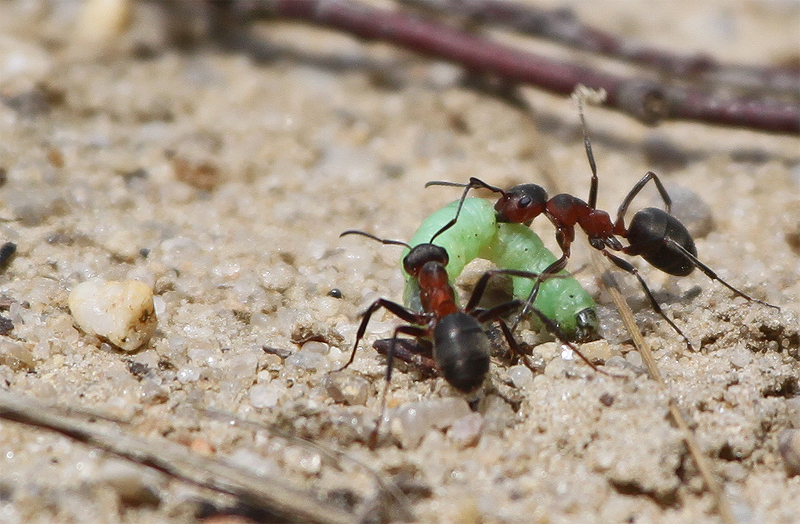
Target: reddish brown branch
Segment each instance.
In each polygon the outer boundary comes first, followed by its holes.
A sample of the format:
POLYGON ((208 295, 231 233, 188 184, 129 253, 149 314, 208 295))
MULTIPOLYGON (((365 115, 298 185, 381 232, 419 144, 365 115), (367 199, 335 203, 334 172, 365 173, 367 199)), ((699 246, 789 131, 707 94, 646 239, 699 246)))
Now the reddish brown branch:
POLYGON ((608 108, 625 113, 647 124, 654 125, 663 120, 686 120, 779 133, 800 134, 800 102, 782 102, 760 99, 716 97, 695 88, 665 84, 649 79, 617 76, 598 69, 558 61, 500 44, 441 23, 399 12, 376 8, 348 0, 150 0, 161 3, 172 12, 176 4, 187 6, 196 13, 205 13, 207 22, 221 32, 217 36, 238 38, 237 32, 242 24, 258 19, 275 19, 294 20, 339 31, 368 40, 380 40, 438 59, 454 62, 472 73, 493 75, 506 82, 524 84, 565 96, 569 95, 580 84, 596 89, 606 89, 608 108))
POLYGON ((711 85, 733 87, 753 92, 800 96, 800 72, 784 67, 765 67, 720 63, 707 54, 683 54, 673 53, 625 39, 582 23, 570 9, 544 10, 530 5, 498 0, 400 0, 401 2, 444 15, 456 15, 481 23, 510 28, 524 34, 552 40, 558 43, 585 51, 602 54, 629 63, 653 69, 666 76, 711 85))
POLYGON ((694 89, 663 85, 649 80, 621 77, 591 68, 556 61, 488 40, 439 23, 402 13, 380 9, 345 0, 237 0, 235 7, 239 14, 251 17, 272 17, 301 21, 342 31, 367 40, 381 40, 426 55, 460 64, 471 72, 493 74, 507 81, 525 84, 563 95, 569 95, 579 83, 595 89, 604 88, 608 94, 607 105, 651 125, 664 120, 689 120, 718 125, 734 126, 781 133, 800 134, 800 104, 770 102, 756 99, 716 98, 694 89))

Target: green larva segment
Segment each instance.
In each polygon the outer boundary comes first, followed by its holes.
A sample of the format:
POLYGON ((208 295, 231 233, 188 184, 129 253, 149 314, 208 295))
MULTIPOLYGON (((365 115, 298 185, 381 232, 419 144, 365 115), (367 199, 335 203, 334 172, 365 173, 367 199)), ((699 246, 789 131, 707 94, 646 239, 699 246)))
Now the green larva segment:
MULTIPOLYGON (((486 245, 490 243, 496 234, 496 219, 493 205, 485 199, 470 198, 465 201, 457 222, 434 240, 435 244, 445 248, 450 259, 446 267, 452 285, 468 263, 476 258, 486 245)), ((431 238, 447 223, 454 217, 458 206, 458 200, 430 215, 420 226, 408 244, 413 247, 417 245, 430 242, 431 238)), ((404 303, 414 311, 421 311, 417 281, 403 271, 405 280, 404 303)), ((401 258, 401 268, 402 261, 410 250, 404 249, 401 258)))
MULTIPOLYGON (((476 198, 470 198, 465 201, 457 222, 450 228, 437 237, 433 243, 446 249, 449 256, 449 262, 446 268, 452 283, 463 270, 466 265, 478 256, 487 244, 491 242, 496 233, 496 218, 493 206, 488 200, 476 198)), ((456 201, 430 215, 420 226, 409 243, 412 247, 421 244, 430 242, 432 237, 448 222, 455 216, 458 205, 456 201)), ((405 257, 409 250, 405 249, 401 256, 405 257)), ((410 278, 406 273, 406 281, 410 278)))
MULTIPOLYGON (((464 201, 461 213, 456 224, 435 239, 434 243, 446 249, 450 258, 447 268, 451 283, 458 277, 468 263, 476 258, 485 258, 500 268, 540 272, 556 259, 532 230, 521 224, 497 223, 493 206, 489 201, 477 198, 469 198, 464 201)), ((542 284, 535 305, 546 316, 557 323, 565 335, 573 339, 583 339, 597 332, 597 319, 592 298, 573 277, 549 279, 542 284)), ((429 216, 421 225, 410 242, 411 246, 429 242, 435 233, 454 217, 459 202, 454 202, 429 216)), ((419 291, 416 280, 406 274, 404 301, 409 308, 420 310, 419 291)), ((534 284, 534 280, 518 277, 512 277, 514 297, 524 300, 529 296, 534 284)))
MULTIPOLYGON (((551 278, 542 283, 534 305, 538 309, 548 318, 557 322, 561 330, 569 337, 581 340, 597 332, 598 324, 593 300, 576 279, 569 278, 551 278)), ((556 260, 556 256, 545 247, 538 235, 528 227, 521 224, 497 223, 496 234, 490 242, 486 244, 477 257, 492 261, 497 267, 540 273, 556 260)), ((535 283, 531 278, 511 277, 514 296, 523 300, 529 296, 535 283)), ((562 270, 561 275, 568 274, 562 270)))

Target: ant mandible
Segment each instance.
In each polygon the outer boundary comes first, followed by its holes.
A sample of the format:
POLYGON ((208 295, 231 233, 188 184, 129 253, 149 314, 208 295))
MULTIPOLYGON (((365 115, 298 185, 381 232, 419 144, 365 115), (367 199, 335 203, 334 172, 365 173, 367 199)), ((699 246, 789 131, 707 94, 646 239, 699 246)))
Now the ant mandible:
MULTIPOLYGON (((471 189, 485 189, 501 194, 495 205, 498 221, 529 224, 539 215, 545 214, 556 229, 556 238, 563 255, 542 272, 542 279, 565 268, 575 236, 576 224, 585 232, 592 247, 598 250, 616 266, 637 278, 647 296, 652 307, 684 340, 689 348, 693 347, 688 338, 663 311, 637 269, 629 262, 611 253, 608 249, 634 256, 640 256, 655 268, 674 276, 687 276, 696 268, 748 301, 779 309, 779 307, 751 297, 723 280, 708 266, 699 260, 693 238, 685 226, 671 214, 671 198, 657 175, 649 170, 633 187, 621 203, 614 223, 608 213, 596 207, 598 184, 597 168, 588 136, 582 104, 579 99, 579 111, 585 149, 592 174, 588 203, 575 196, 564 193, 549 198, 545 189, 535 184, 522 184, 507 190, 492 186, 472 176, 467 184, 438 181, 427 182, 426 186, 437 185, 463 187, 462 203, 471 189), (636 212, 626 228, 624 218, 631 202, 650 180, 654 183, 665 205, 665 210, 649 207, 636 212), (624 247, 617 236, 627 239, 628 245, 624 247)), ((528 297, 520 317, 524 318, 532 303, 532 298, 528 297)))
MULTIPOLYGON (((432 341, 432 362, 423 358, 422 362, 430 362, 453 387, 465 394, 473 394, 482 384, 489 369, 490 357, 490 342, 481 324, 485 322, 497 321, 513 353, 524 358, 508 326, 501 317, 524 305, 522 300, 515 299, 487 310, 477 308, 491 277, 497 275, 505 275, 536 279, 537 283, 532 293, 534 299, 541 281, 547 278, 559 278, 559 275, 548 275, 508 269, 496 269, 485 272, 476 285, 465 308, 461 310, 457 305, 456 296, 445 268, 449 259, 446 249, 432 243, 435 237, 453 225, 449 223, 434 235, 430 242, 412 247, 402 241, 383 239, 362 231, 350 230, 343 232, 340 236, 355 234, 365 236, 385 244, 407 246, 410 250, 403 260, 404 270, 419 282, 422 312, 415 312, 398 303, 382 298, 375 300, 363 314, 349 360, 338 371, 345 369, 352 363, 371 317, 378 309, 384 308, 408 323, 395 328, 387 353, 387 368, 380 417, 370 439, 373 445, 376 441, 380 423, 382 419, 395 356, 411 360, 406 356, 416 350, 399 347, 398 335, 403 334, 432 341)), ((561 334, 556 324, 535 308, 530 308, 550 330, 594 370, 604 374, 561 334)))

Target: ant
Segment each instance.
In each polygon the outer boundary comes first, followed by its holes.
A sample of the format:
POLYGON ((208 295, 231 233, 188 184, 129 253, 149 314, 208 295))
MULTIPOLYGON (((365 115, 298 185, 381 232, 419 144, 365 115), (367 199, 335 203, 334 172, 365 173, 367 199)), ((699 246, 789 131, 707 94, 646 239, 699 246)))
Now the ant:
MULTIPOLYGON (((532 293, 535 298, 540 282, 547 278, 559 278, 561 275, 546 275, 511 269, 494 269, 483 274, 476 285, 465 308, 461 310, 457 304, 456 295, 445 268, 449 260, 447 250, 432 243, 435 238, 453 224, 449 224, 437 232, 430 241, 413 247, 402 241, 383 239, 362 231, 346 230, 340 236, 358 234, 388 245, 401 245, 411 249, 402 262, 407 273, 418 280, 422 312, 415 312, 398 303, 382 298, 375 300, 363 314, 349 360, 338 371, 345 369, 352 363, 371 317, 378 309, 384 308, 408 323, 395 328, 388 347, 386 379, 381 406, 381 415, 370 439, 371 444, 375 443, 385 407, 385 400, 391 378, 394 357, 412 360, 411 355, 425 350, 401 345, 399 333, 431 341, 432 359, 423 357, 415 362, 430 365, 438 370, 448 383, 461 392, 468 395, 474 394, 482 384, 489 370, 490 358, 490 341, 481 324, 485 322, 497 321, 514 355, 523 357, 510 329, 501 317, 522 306, 524 301, 515 299, 487 310, 477 308, 491 277, 495 275, 505 275, 536 279, 537 283, 532 293)), ((594 370, 604 374, 562 335, 556 324, 535 308, 530 308, 548 328, 594 370)))
MULTIPOLYGON (((637 278, 647 296, 652 307, 684 340, 689 348, 694 348, 688 338, 663 311, 637 269, 629 262, 610 252, 611 250, 633 256, 640 256, 655 268, 674 276, 687 276, 696 268, 748 301, 779 309, 779 307, 751 297, 723 280, 708 266, 699 260, 693 238, 683 224, 671 214, 671 199, 658 176, 650 170, 636 183, 623 200, 617 212, 616 221, 612 221, 608 212, 596 208, 598 185, 597 169, 588 135, 582 104, 579 100, 579 113, 582 126, 584 145, 592 174, 588 203, 575 196, 564 193, 549 198, 545 189, 535 184, 522 184, 507 190, 492 186, 472 176, 467 184, 438 181, 427 182, 426 187, 436 185, 463 187, 462 205, 470 189, 485 189, 501 194, 495 206, 498 221, 529 224, 539 215, 544 214, 556 228, 556 239, 563 255, 540 273, 543 279, 565 268, 575 236, 576 224, 585 232, 592 247, 598 250, 617 267, 637 278), (654 183, 665 205, 665 210, 649 207, 636 212, 626 228, 625 215, 631 202, 650 180, 654 183), (627 239, 628 245, 624 246, 617 236, 627 239)), ((528 297, 519 318, 523 318, 532 304, 532 298, 528 297)))

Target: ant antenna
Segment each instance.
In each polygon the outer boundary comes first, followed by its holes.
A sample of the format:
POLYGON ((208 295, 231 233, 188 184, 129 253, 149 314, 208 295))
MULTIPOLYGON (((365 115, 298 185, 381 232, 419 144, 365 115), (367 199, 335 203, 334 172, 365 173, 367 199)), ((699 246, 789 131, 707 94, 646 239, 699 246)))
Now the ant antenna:
POLYGON ((592 209, 596 209, 596 204, 598 188, 598 180, 596 163, 594 157, 590 140, 588 136, 587 126, 584 113, 584 96, 576 96, 575 98, 577 102, 582 131, 584 146, 592 174, 592 177, 588 202, 589 207, 592 209))
POLYGON ((399 245, 412 249, 410 245, 404 242, 397 240, 387 239, 383 239, 372 234, 363 231, 357 230, 346 230, 339 235, 340 238, 347 235, 360 235, 377 241, 383 244, 388 245, 399 245))
POLYGON ((588 203, 590 209, 595 209, 597 196, 598 184, 597 169, 590 141, 588 137, 587 127, 584 114, 584 102, 591 104, 599 105, 606 101, 607 95, 606 91, 602 88, 597 90, 589 88, 583 85, 578 85, 573 92, 571 98, 577 102, 585 149, 592 173, 592 178, 588 203))
POLYGON ((429 243, 433 243, 434 239, 454 225, 456 224, 464 203, 468 194, 471 189, 485 189, 499 193, 503 196, 507 195, 504 190, 496 186, 492 186, 481 180, 475 177, 470 177, 469 182, 465 184, 446 181, 430 181, 425 184, 425 188, 433 185, 455 187, 464 187, 455 216, 437 232, 434 234, 429 243))

